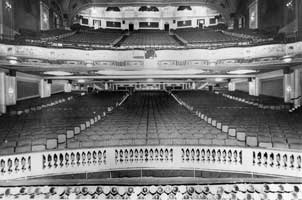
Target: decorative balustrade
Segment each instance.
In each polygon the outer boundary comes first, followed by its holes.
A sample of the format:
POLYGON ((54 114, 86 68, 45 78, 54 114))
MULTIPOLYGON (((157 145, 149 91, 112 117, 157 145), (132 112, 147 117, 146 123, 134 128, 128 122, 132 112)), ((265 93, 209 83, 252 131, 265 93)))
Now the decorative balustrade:
POLYGON ((293 177, 302 177, 301 164, 301 160, 302 152, 279 150, 274 150, 255 148, 246 148, 218 146, 139 146, 135 147, 119 147, 66 150, 49 151, 16 155, 4 156, 0 158, 0 172, 1 170, 0 180, 5 180, 25 178, 47 176, 65 174, 72 174, 116 170, 139 169, 177 169, 233 172, 246 173, 251 173, 267 175, 293 177))
MULTIPOLYGON (((203 66, 226 65, 230 62, 232 66, 253 65, 267 65, 268 63, 263 59, 268 59, 271 64, 280 64, 280 62, 284 62, 283 57, 288 55, 292 56, 292 62, 301 62, 302 46, 300 41, 295 43, 287 44, 280 44, 246 47, 230 48, 211 50, 207 49, 165 50, 160 50, 156 51, 156 58, 143 63, 145 68, 153 68, 163 61, 167 61, 167 58, 174 61, 172 66, 177 67, 177 61, 185 62, 187 67, 200 67, 193 64, 197 61, 201 61, 203 66)), ((119 67, 120 63, 131 63, 133 60, 136 64, 138 59, 134 56, 134 51, 138 52, 143 55, 145 54, 145 50, 82 50, 74 49, 67 51, 64 49, 46 48, 31 46, 23 46, 0 44, 0 64, 9 64, 9 57, 17 57, 20 65, 25 64, 37 64, 27 59, 39 60, 41 64, 49 65, 56 64, 63 65, 72 63, 72 65, 79 66, 85 61, 90 60, 94 66, 103 66, 104 61, 106 65, 119 67), (79 60, 80 57, 83 60, 79 60)), ((129 67, 127 64, 125 67, 129 67)), ((184 66, 180 66, 181 69, 184 66)))

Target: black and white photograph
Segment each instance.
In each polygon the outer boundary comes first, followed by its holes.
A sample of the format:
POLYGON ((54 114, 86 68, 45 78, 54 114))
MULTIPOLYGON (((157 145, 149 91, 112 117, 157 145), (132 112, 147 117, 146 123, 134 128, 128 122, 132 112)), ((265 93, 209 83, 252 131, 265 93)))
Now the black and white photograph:
POLYGON ((302 0, 0 0, 0 199, 7 200, 77 199, 86 200, 98 199, 103 200, 302 200, 302 0))

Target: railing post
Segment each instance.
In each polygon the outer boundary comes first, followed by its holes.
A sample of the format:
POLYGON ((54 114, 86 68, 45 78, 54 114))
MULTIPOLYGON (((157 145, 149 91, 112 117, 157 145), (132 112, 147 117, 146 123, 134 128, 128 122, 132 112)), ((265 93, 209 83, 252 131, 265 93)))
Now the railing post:
POLYGON ((107 157, 106 159, 106 163, 105 167, 111 169, 112 169, 116 168, 115 157, 115 150, 112 146, 112 148, 106 148, 107 157))
POLYGON ((42 154, 40 153, 33 153, 35 154, 31 154, 31 170, 30 175, 33 176, 37 176, 45 174, 43 172, 43 163, 42 154))
POLYGON ((249 149, 245 148, 247 149, 242 149, 242 168, 249 172, 254 173, 252 172, 253 160, 253 153, 252 149, 249 149))

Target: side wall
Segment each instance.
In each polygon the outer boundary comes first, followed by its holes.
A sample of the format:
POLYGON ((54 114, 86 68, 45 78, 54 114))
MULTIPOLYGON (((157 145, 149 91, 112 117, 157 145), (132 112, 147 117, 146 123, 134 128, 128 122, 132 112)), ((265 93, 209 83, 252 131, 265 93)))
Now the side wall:
POLYGON ((270 96, 283 98, 284 94, 283 90, 284 85, 283 81, 283 77, 277 77, 275 78, 269 79, 265 79, 261 80, 261 88, 260 93, 261 95, 265 95, 270 96))

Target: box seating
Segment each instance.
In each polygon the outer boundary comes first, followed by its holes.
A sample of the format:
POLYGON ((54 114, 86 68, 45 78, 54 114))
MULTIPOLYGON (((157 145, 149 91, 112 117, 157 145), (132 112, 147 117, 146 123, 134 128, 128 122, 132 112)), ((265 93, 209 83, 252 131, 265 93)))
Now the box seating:
POLYGON ((174 93, 185 102, 194 107, 195 110, 200 112, 206 116, 216 120, 222 124, 222 127, 216 127, 224 129, 230 134, 231 133, 230 129, 234 127, 237 141, 245 142, 247 146, 256 146, 270 148, 289 148, 287 147, 294 148, 298 144, 302 145, 302 134, 301 129, 302 119, 300 113, 289 113, 284 111, 270 110, 265 110, 237 101, 233 101, 211 92, 203 91, 179 91, 174 93))
POLYGON ((223 133, 219 130, 204 122, 181 106, 170 96, 166 93, 162 92, 139 92, 130 97, 125 104, 110 114, 102 121, 95 126, 76 136, 73 141, 70 141, 67 145, 72 148, 76 148, 80 146, 92 145, 97 146, 112 146, 116 145, 120 146, 139 145, 183 145, 204 144, 209 145, 213 144, 218 145, 225 145, 226 143, 236 145, 236 139, 229 138, 227 134, 223 133))
POLYGON ((43 106, 44 107, 48 105, 54 105, 65 102, 66 101, 75 95, 70 94, 66 93, 58 93, 60 94, 55 94, 50 97, 44 98, 33 98, 25 100, 17 101, 17 104, 12 106, 9 106, 8 108, 8 112, 17 114, 18 112, 22 111, 22 113, 26 111, 24 110, 34 111, 41 110, 43 106))
POLYGON ((18 115, 5 115, 0 117, 1 122, 0 127, 0 152, 6 155, 6 152, 1 149, 11 152, 13 148, 15 152, 21 153, 40 150, 57 148, 58 144, 62 144, 61 147, 66 147, 66 141, 75 135, 75 129, 79 130, 81 124, 89 122, 97 116, 102 114, 108 107, 113 106, 120 100, 124 93, 125 92, 102 92, 97 95, 92 95, 77 97, 75 101, 68 101, 49 108, 26 114, 18 115))
POLYGON ((281 107, 288 107, 291 105, 289 104, 285 104, 283 99, 281 98, 273 97, 264 95, 254 96, 249 95, 247 92, 239 91, 224 91, 221 93, 228 95, 232 98, 237 98, 237 100, 243 100, 247 102, 247 101, 258 104, 259 105, 261 104, 265 106, 272 106, 277 107, 275 106, 280 106, 279 109, 281 109, 281 107))
POLYGON ((154 46, 152 47, 161 46, 179 46, 179 45, 176 40, 169 35, 168 32, 157 30, 140 30, 132 33, 122 42, 121 46, 154 46))

